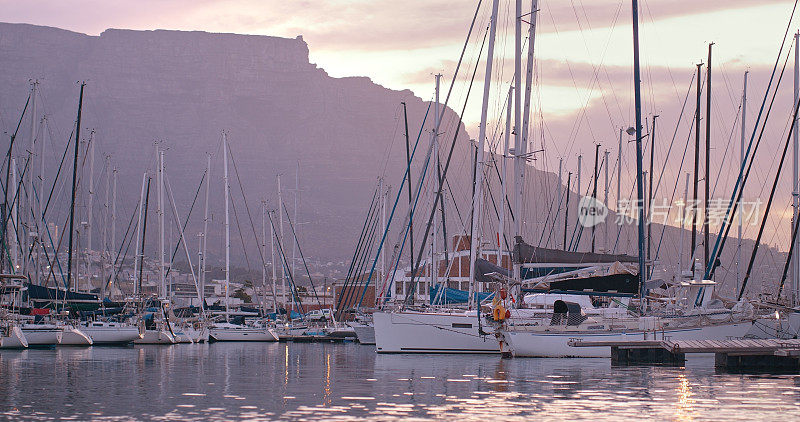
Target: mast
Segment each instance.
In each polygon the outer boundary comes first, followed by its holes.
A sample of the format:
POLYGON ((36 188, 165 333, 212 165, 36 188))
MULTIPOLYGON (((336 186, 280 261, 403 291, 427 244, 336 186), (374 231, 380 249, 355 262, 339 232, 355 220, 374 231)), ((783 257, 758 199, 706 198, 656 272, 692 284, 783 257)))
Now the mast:
MULTIPOLYGON (((517 88, 514 92, 514 139, 515 151, 514 149, 516 177, 514 181, 515 187, 514 211, 516 216, 515 220, 515 236, 522 236, 522 223, 525 218, 525 213, 523 209, 523 195, 526 161, 526 146, 522 134, 522 90, 517 88)), ((521 86, 522 74, 521 68, 522 62, 521 54, 522 50, 521 28, 522 8, 522 0, 515 0, 515 36, 514 61, 515 67, 514 80, 517 81, 517 86, 521 86)), ((481 149, 479 153, 482 158, 484 151, 481 149)), ((484 139, 480 139, 479 142, 484 142, 484 139)), ((516 273, 515 278, 519 279, 516 273)))
MULTIPOLYGON (((599 161, 599 154, 600 144, 596 144, 595 153, 594 171, 593 178, 593 185, 592 198, 597 199, 597 193, 599 173, 599 167, 598 169, 599 161)), ((591 244, 591 252, 594 253, 595 251, 595 231, 596 225, 592 225, 591 244)))
POLYGON ((110 156, 105 156, 105 190, 104 213, 104 217, 102 235, 102 250, 101 273, 101 294, 104 299, 105 297, 106 275, 106 266, 108 265, 110 256, 110 250, 108 242, 109 213, 110 207, 110 181, 111 177, 110 166, 110 156))
MULTIPOLYGON (((617 191, 615 209, 617 213, 619 212, 621 197, 621 190, 622 170, 623 164, 622 160, 623 136, 623 128, 620 128, 619 133, 618 157, 617 170, 617 185, 616 187, 617 191)), ((618 227, 618 239, 621 234, 622 226, 621 223, 618 227)))
MULTIPOLYGON (((650 136, 651 139, 650 152, 649 173, 648 171, 649 180, 647 184, 647 212, 648 216, 647 229, 647 261, 651 261, 652 225, 649 219, 652 214, 653 188, 653 178, 654 156, 655 144, 656 122, 659 115, 652 115, 652 128, 650 136)), ((651 267, 650 271, 652 271, 651 267)))
MULTIPOLYGON (((476 260, 479 256, 480 240, 480 223, 482 219, 483 179, 484 152, 487 127, 487 118, 489 103, 489 97, 491 85, 495 38, 496 32, 499 0, 492 0, 492 12, 490 20, 490 28, 484 81, 484 85, 477 150, 475 165, 476 170, 474 195, 472 199, 472 221, 473 235, 471 239, 469 289, 468 306, 472 310, 475 288, 475 270, 476 260)), ((517 0, 518 8, 521 0, 517 0)), ((518 217, 518 221, 522 218, 518 217)))
MULTIPOLYGON (((740 167, 743 168, 745 159, 746 117, 747 82, 748 71, 745 71, 744 76, 742 99, 741 122, 740 147, 740 167)), ((740 199, 738 210, 737 256, 736 275, 736 291, 738 291, 741 283, 741 268, 740 270, 742 255, 742 234, 743 218, 741 205, 741 201, 740 199)), ((797 90, 795 90, 795 101, 797 101, 797 90)), ((796 59, 795 69, 798 68, 796 59)), ((795 177, 794 181, 798 181, 797 177, 795 177)), ((798 222, 795 217, 795 222, 798 222)), ((795 47, 797 44, 795 41, 795 47)))
MULTIPOLYGON (((414 239, 413 232, 414 234, 413 225, 413 205, 411 175, 411 162, 410 143, 408 127, 407 106, 405 102, 402 102, 404 117, 406 156, 407 165, 406 174, 408 181, 408 195, 409 231, 408 229, 409 237, 409 255, 411 272, 413 272, 415 267, 414 264, 414 239)), ((412 273, 412 279, 415 274, 412 273)))
MULTIPOLYGON (((684 239, 685 234, 684 229, 686 210, 688 203, 688 194, 690 178, 690 175, 687 171, 685 179, 684 204, 681 213, 680 233, 679 240, 678 272, 679 279, 678 277, 679 282, 683 280, 683 272, 685 267, 683 265, 684 239)), ((737 264, 737 270, 738 268, 738 262, 737 264)))
MULTIPOLYGON (((116 213, 117 191, 117 181, 118 171, 116 167, 114 167, 113 172, 113 187, 112 196, 111 219, 111 247, 114 251, 116 247, 116 213)), ((116 271, 113 272, 116 274, 116 271)))
POLYGON ((568 227, 569 205, 570 191, 570 187, 572 172, 568 172, 568 175, 566 189, 565 212, 564 222, 563 245, 563 250, 567 251, 567 231, 568 227))
POLYGON ((138 271, 138 291, 141 296, 142 289, 143 261, 144 254, 146 231, 149 202, 149 198, 150 186, 151 178, 147 177, 146 188, 146 192, 144 196, 144 210, 142 226, 141 236, 140 261, 138 271))
POLYGON ((695 149, 694 172, 693 171, 694 180, 692 206, 693 207, 692 218, 692 229, 690 251, 691 270, 695 271, 695 254, 696 248, 698 200, 698 181, 700 154, 700 118, 701 104, 702 78, 701 73, 702 63, 697 63, 697 90, 696 99, 695 122, 695 149))
MULTIPOLYGON (((706 149, 705 154, 705 181, 704 186, 705 190, 704 203, 704 217, 703 221, 704 229, 704 262, 709 263, 709 243, 710 231, 709 212, 710 198, 709 194, 710 190, 710 163, 711 109, 712 82, 711 63, 713 42, 711 42, 708 47, 707 81, 706 100, 706 122, 705 145, 706 149)), ((713 263, 711 263, 712 268, 709 270, 713 270, 713 263)))
POLYGON ((159 243, 160 253, 159 251, 160 269, 159 275, 160 283, 160 296, 164 298, 168 297, 166 278, 165 245, 165 232, 164 209, 164 151, 157 145, 156 149, 157 153, 158 167, 158 206, 157 213, 159 220, 159 243))
MULTIPOLYGON (((432 152, 433 156, 433 165, 430 172, 435 180, 435 192, 433 196, 433 206, 436 206, 436 196, 441 190, 441 180, 438 176, 439 162, 439 156, 438 133, 441 119, 440 110, 440 101, 439 99, 441 74, 437 73, 435 76, 435 91, 434 116, 435 118, 433 136, 433 148, 432 152)), ((438 236, 439 224, 435 217, 432 222, 431 249, 431 256, 430 269, 431 276, 429 279, 431 286, 438 286, 438 273, 439 265, 437 257, 438 245, 438 236)))
MULTIPOLYGON (((498 226, 498 248, 500 258, 504 251, 506 202, 507 198, 507 164, 506 160, 509 152, 510 135, 512 114, 512 102, 514 86, 510 85, 507 103, 506 123, 505 128, 503 152, 501 156, 501 203, 498 226)), ((500 261, 502 264, 502 257, 500 261)))
POLYGON ((271 251, 272 282, 273 293, 273 302, 274 308, 276 312, 276 317, 277 319, 278 305, 276 292, 277 284, 277 270, 275 258, 275 235, 274 226, 271 222, 270 227, 271 251))
MULTIPOLYGON (((281 175, 277 175, 278 183, 278 197, 279 231, 280 237, 278 240, 279 246, 279 250, 282 254, 283 248, 284 229, 283 220, 283 213, 279 211, 283 209, 283 205, 281 183, 281 175)), ((282 272, 282 303, 285 310, 287 304, 286 289, 286 266, 282 264, 281 268, 282 272)))
POLYGON ((71 200, 68 231, 69 229, 68 242, 67 289, 71 288, 72 283, 73 247, 74 224, 75 216, 75 205, 77 182, 77 172, 79 147, 80 141, 82 105, 85 83, 81 82, 80 87, 79 102, 76 126, 75 135, 75 141, 73 159, 73 168, 71 194, 71 200))
MULTIPOLYGON (((139 205, 138 210, 136 249, 136 258, 134 264, 134 274, 138 274, 141 266, 140 259, 143 259, 143 256, 139 254, 142 249, 142 225, 144 209, 145 195, 145 187, 148 181, 147 175, 145 172, 143 175, 139 205)), ((137 282, 134 287, 134 295, 141 295, 141 285, 137 282)))
POLYGON ((202 240, 202 262, 200 266, 200 286, 202 307, 205 308, 205 293, 206 273, 207 249, 208 227, 208 223, 209 219, 208 214, 210 192, 211 172, 211 155, 207 154, 206 186, 204 214, 202 240))
MULTIPOLYGON (((800 212, 800 182, 798 178, 798 149, 800 146, 798 143, 798 121, 794 119, 793 145, 793 220, 794 225, 798 224, 798 216, 800 212)), ((793 307, 797 305, 800 286, 800 260, 792 255, 792 285, 791 304, 793 307)), ((794 100, 793 104, 797 104, 798 100, 798 92, 800 88, 800 51, 797 44, 800 39, 800 32, 795 34, 795 54, 793 94, 794 100)), ((796 252, 800 239, 794 238, 796 252)))
MULTIPOLYGON (((604 161, 605 165, 604 172, 604 203, 608 208, 609 188, 609 169, 610 165, 609 160, 609 150, 606 149, 604 152, 604 161)), ((603 222, 604 230, 604 253, 609 253, 608 236, 608 222, 603 222)))
MULTIPOLYGON (((521 133, 522 139, 522 144, 526 149, 529 144, 529 126, 531 102, 532 80, 532 75, 534 68, 534 58, 535 36, 536 23, 538 7, 538 0, 531 0, 530 17, 528 36, 528 48, 526 66, 524 103, 522 117, 522 129, 521 133)), ((521 4, 517 16, 520 27, 522 21, 521 4)), ((521 79, 515 79, 518 86, 521 86, 521 79)), ((532 206, 536 207, 538 201, 534 201, 532 206)), ((521 44, 519 54, 521 58, 521 44)), ((544 225, 541 229, 544 230, 544 225)))
MULTIPOLYGON (((295 224, 299 226, 299 223, 297 219, 298 203, 298 197, 300 193, 299 182, 299 160, 296 164, 296 170, 294 200, 293 219, 295 224)), ((292 255, 291 272, 291 279, 295 281, 295 267, 297 248, 297 243, 298 241, 296 236, 293 236, 294 238, 292 255)))
POLYGON ((645 280, 644 231, 644 211, 642 206, 644 198, 643 194, 642 159, 642 132, 641 99, 641 89, 638 29, 639 31, 638 6, 638 0, 632 0, 633 34, 633 67, 635 96, 636 144, 637 178, 638 230, 638 254, 640 286, 640 310, 643 315, 646 310, 646 293, 647 293, 645 280))
MULTIPOLYGON (((26 274, 31 274, 27 267, 30 259, 29 252, 33 252, 28 244, 32 237, 32 232, 35 226, 39 226, 35 223, 37 213, 36 200, 34 193, 34 178, 33 174, 34 162, 34 157, 36 149, 37 125, 36 119, 37 117, 36 96, 38 80, 31 81, 31 108, 32 106, 30 144, 28 154, 28 169, 27 173, 30 173, 27 178, 29 182, 27 192, 28 207, 30 210, 32 218, 29 219, 29 214, 25 211, 25 220, 34 223, 27 225, 29 236, 24 239, 25 245, 23 249, 23 266, 26 274)), ((34 268, 33 274, 37 272, 39 268, 34 268)))
POLYGON ((21 267, 19 261, 20 240, 19 233, 19 215, 18 174, 18 170, 15 158, 11 158, 11 173, 10 192, 12 201, 11 218, 12 222, 11 222, 13 241, 11 250, 12 266, 12 273, 18 274, 21 267))
POLYGON ((224 182, 225 219, 225 299, 226 321, 229 321, 229 296, 230 274, 230 226, 229 213, 230 191, 228 176, 228 158, 227 133, 223 130, 223 168, 224 174, 223 178, 224 182))
POLYGON ((87 216, 87 225, 86 223, 87 235, 86 264, 87 276, 87 291, 91 291, 93 287, 91 281, 92 275, 91 268, 92 240, 93 218, 93 204, 95 192, 94 189, 94 171, 95 149, 94 139, 95 135, 95 130, 90 131, 89 150, 90 155, 89 160, 90 169, 89 170, 89 194, 87 216))

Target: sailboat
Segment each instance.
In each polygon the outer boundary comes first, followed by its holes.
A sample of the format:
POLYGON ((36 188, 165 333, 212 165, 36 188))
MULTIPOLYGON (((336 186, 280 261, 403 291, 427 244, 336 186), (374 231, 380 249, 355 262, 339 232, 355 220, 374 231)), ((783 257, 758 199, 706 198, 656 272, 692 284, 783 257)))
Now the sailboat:
POLYGON ((266 324, 253 323, 249 325, 243 325, 233 324, 228 321, 231 314, 229 302, 230 272, 230 221, 229 214, 230 192, 230 186, 228 176, 228 152, 227 133, 223 131, 223 153, 225 216, 225 313, 225 320, 221 322, 215 322, 209 327, 208 334, 209 341, 260 341, 267 342, 278 341, 278 335, 266 324))

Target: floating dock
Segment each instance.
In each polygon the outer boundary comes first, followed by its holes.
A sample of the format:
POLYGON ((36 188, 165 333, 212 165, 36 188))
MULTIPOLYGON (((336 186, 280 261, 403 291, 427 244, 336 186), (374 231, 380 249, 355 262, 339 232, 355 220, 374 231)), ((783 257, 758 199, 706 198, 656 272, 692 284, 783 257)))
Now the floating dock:
POLYGON ((619 342, 609 341, 586 341, 579 339, 571 339, 569 345, 575 347, 602 347, 607 346, 611 348, 612 365, 643 365, 684 366, 687 354, 715 354, 715 367, 720 370, 736 372, 800 373, 800 339, 740 339, 718 340, 683 340, 679 341, 663 340, 648 340, 619 342))

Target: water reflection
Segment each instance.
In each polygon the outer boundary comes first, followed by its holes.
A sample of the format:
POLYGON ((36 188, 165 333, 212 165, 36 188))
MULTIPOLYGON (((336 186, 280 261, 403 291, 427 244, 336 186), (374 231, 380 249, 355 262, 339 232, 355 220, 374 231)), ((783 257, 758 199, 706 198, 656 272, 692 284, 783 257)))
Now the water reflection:
POLYGON ((64 348, 46 350, 4 351, 0 354, 0 415, 14 420, 90 419, 229 420, 281 418, 303 420, 353 419, 396 420, 411 418, 433 418, 470 420, 545 419, 613 419, 631 418, 674 419, 759 419, 800 417, 800 377, 715 374, 712 360, 681 368, 612 367, 606 359, 521 359, 505 360, 492 356, 376 355, 372 348, 358 345, 219 343, 208 345, 64 348))

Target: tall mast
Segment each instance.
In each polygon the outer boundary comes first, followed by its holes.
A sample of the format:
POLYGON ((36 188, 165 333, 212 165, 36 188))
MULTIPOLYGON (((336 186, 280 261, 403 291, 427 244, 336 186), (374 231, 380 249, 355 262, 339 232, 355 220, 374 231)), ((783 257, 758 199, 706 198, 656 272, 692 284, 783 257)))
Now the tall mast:
MULTIPOLYGON (((530 19, 528 34, 528 45, 527 58, 525 70, 525 85, 524 102, 522 116, 522 128, 521 132, 522 140, 522 144, 527 149, 529 143, 529 127, 531 103, 531 95, 533 80, 532 75, 534 68, 534 53, 535 41, 536 23, 538 7, 538 0, 531 0, 530 19)), ((521 27, 522 20, 521 3, 517 21, 521 27)), ((539 201, 533 201, 534 211, 536 215, 536 207, 539 201)), ((517 86, 522 86, 520 79, 516 79, 517 86)), ((521 59, 521 44, 519 55, 521 59)), ((542 231, 544 230, 544 226, 542 226, 542 231)))
MULTIPOLYGON (((514 91, 514 140, 515 148, 514 152, 515 160, 515 177, 514 181, 515 187, 514 211, 516 216, 515 221, 515 236, 522 236, 522 223, 525 218, 525 213, 523 209, 523 195, 526 160, 526 145, 522 135, 522 90, 518 89, 514 91)), ((514 76, 517 86, 521 86, 522 74, 522 59, 521 55, 522 49, 521 27, 522 9, 522 0, 515 0, 515 16, 514 14, 515 34, 514 61, 515 67, 514 76)), ((483 156, 484 152, 481 148, 478 155, 483 156)), ((484 143, 484 138, 479 140, 484 143)))
POLYGON ((85 84, 83 81, 80 86, 79 102, 76 126, 75 135, 75 141, 73 159, 73 171, 72 178, 71 199, 69 225, 68 243, 67 288, 72 288, 72 276, 73 254, 74 256, 73 245, 74 224, 75 216, 75 205, 77 182, 77 172, 79 147, 80 141, 82 105, 85 84))
POLYGON ((277 270, 275 254, 275 235, 274 226, 271 221, 270 228, 271 250, 272 283, 272 288, 274 293, 273 298, 273 306, 277 316, 278 309, 278 305, 276 292, 277 284, 277 270))
MULTIPOLYGON (((501 258, 504 251, 505 241, 505 221, 507 194, 507 158, 509 151, 512 111, 513 104, 512 103, 514 86, 510 85, 508 94, 506 120, 503 151, 501 157, 501 200, 498 233, 498 245, 499 255, 501 258)), ((501 265, 502 267, 502 259, 500 259, 501 265)))
MULTIPOLYGON (((595 153, 595 157, 593 177, 593 185, 592 198, 597 198, 597 193, 599 173, 599 154, 600 144, 596 144, 595 153)), ((596 225, 592 225, 591 244, 591 252, 594 253, 595 251, 595 231, 596 225)))
MULTIPOLYGON (((38 193, 39 197, 36 200, 38 211, 35 215, 37 219, 37 222, 35 226, 37 229, 37 241, 42 245, 42 233, 46 231, 46 227, 44 219, 44 209, 41 203, 41 197, 45 189, 45 152, 46 144, 45 142, 47 131, 43 130, 41 139, 39 139, 40 146, 39 167, 39 186, 38 193)), ((42 279, 41 250, 37 247, 36 258, 37 256, 36 270, 37 284, 42 285, 42 279)), ((47 126, 47 116, 43 115, 41 119, 42 130, 47 126)))
MULTIPOLYGON (((112 204, 111 209, 111 249, 114 250, 116 249, 116 213, 117 191, 117 180, 118 172, 116 167, 114 167, 113 172, 112 204)), ((112 273, 116 274, 116 270, 112 273)))
MULTIPOLYGON (((620 128, 619 133, 618 157, 617 170, 616 191, 617 189, 616 202, 614 209, 618 214, 620 210, 621 192, 622 169, 623 165, 622 157, 623 139, 623 128, 620 128)), ((618 238, 621 233, 622 225, 618 225, 618 238)))
MULTIPOLYGON (((650 147, 650 155, 649 170, 648 174, 649 178, 647 185, 647 215, 652 216, 652 204, 654 192, 653 191, 654 154, 655 146, 656 122, 659 115, 652 115, 652 125, 650 137, 651 144, 650 147)), ((647 260, 651 261, 652 226, 651 222, 647 221, 647 260)))
POLYGON ((702 63, 697 63, 697 88, 696 99, 695 122, 695 151, 694 170, 693 174, 694 180, 692 204, 693 209, 692 216, 692 229, 690 251, 690 257, 691 269, 695 271, 695 258, 697 229, 698 197, 698 182, 699 172, 700 150, 700 136, 701 124, 700 120, 701 104, 702 80, 701 71, 702 63))
POLYGON ((160 253, 159 251, 160 269, 159 275, 160 283, 160 294, 162 298, 168 297, 166 278, 165 243, 164 199, 164 152, 157 144, 158 176, 158 207, 157 212, 159 220, 159 243, 160 253))
MULTIPOLYGON (((142 182, 138 213, 138 217, 136 231, 136 258, 134 262, 134 274, 140 274, 139 270, 143 256, 139 255, 142 248, 142 237, 143 231, 142 227, 145 198, 145 188, 147 181, 147 173, 143 174, 142 182)), ((138 296, 141 294, 141 287, 138 279, 134 286, 134 294, 138 296)))
MULTIPOLYGON (((439 162, 438 135, 441 120, 440 107, 440 82, 442 74, 435 74, 435 100, 434 107, 435 115, 434 128, 432 136, 433 146, 433 165, 430 172, 435 180, 435 191, 432 202, 435 207, 436 203, 436 195, 441 191, 440 180, 438 176, 439 162)), ((429 280, 432 286, 438 286, 438 271, 439 267, 437 258, 439 225, 435 217, 432 223, 433 224, 431 238, 431 261, 430 265, 431 271, 431 276, 429 280)))
POLYGON ((18 171, 15 157, 11 159, 11 172, 10 193, 12 202, 11 215, 10 221, 12 230, 9 230, 12 234, 13 241, 11 250, 12 266, 12 273, 18 274, 21 269, 19 261, 20 240, 19 231, 20 226, 19 221, 19 206, 18 183, 18 171))
POLYGON ((223 168, 224 174, 223 178, 224 182, 225 219, 225 299, 226 321, 229 319, 229 296, 230 274, 230 227, 229 212, 230 192, 228 176, 228 158, 227 133, 223 130, 223 168))
POLYGON ((95 192, 94 189, 94 171, 95 149, 95 144, 94 140, 95 134, 94 128, 90 133, 89 148, 89 163, 90 167, 89 172, 89 194, 87 216, 87 225, 86 223, 87 235, 86 262, 87 278, 87 291, 92 290, 93 286, 91 282, 92 275, 91 268, 92 240, 93 218, 93 205, 95 192))
POLYGON ((211 174, 211 155, 207 154, 206 186, 203 227, 202 240, 202 264, 200 267, 200 286, 202 307, 205 308, 205 292, 206 274, 207 250, 208 228, 208 223, 209 219, 208 214, 210 194, 211 174))
POLYGON ((105 297, 106 275, 106 267, 109 263, 110 251, 108 240, 110 201, 111 176, 110 160, 110 156, 105 156, 105 190, 104 213, 104 217, 102 233, 102 249, 101 272, 101 294, 104 299, 105 297))
MULTIPOLYGON (((609 169, 610 165, 609 160, 609 150, 606 149, 604 152, 604 161, 605 165, 604 170, 604 203, 608 208, 609 190, 609 169)), ((608 222, 603 222, 604 230, 604 253, 609 253, 608 230, 608 222)))
MULTIPOLYGON (((479 136, 477 147, 476 171, 474 195, 472 201, 472 221, 473 235, 471 239, 470 256, 469 296, 468 303, 471 310, 473 303, 473 292, 475 292, 475 270, 476 260, 479 256, 480 240, 480 223, 482 219, 483 177, 484 154, 487 120, 492 73, 498 6, 499 0, 492 0, 492 12, 490 20, 490 26, 484 83, 484 88, 480 121, 479 136)), ((518 4, 522 0, 517 0, 518 4)))
MULTIPOLYGON (((798 176, 798 149, 800 146, 798 143, 798 121, 794 119, 793 144, 793 223, 798 225, 798 216, 800 212, 800 188, 798 176)), ((797 305, 800 292, 800 260, 792 256, 792 285, 791 304, 793 307, 797 305)), ((798 91, 800 88, 800 51, 797 44, 800 39, 800 32, 795 34, 795 55, 793 96, 794 100, 793 104, 797 104, 798 100, 798 91)), ((795 251, 798 251, 797 247, 800 243, 800 239, 795 238, 795 251)), ((798 255, 795 252, 793 256, 798 255)))
MULTIPOLYGON (((740 145, 740 168, 744 168, 745 154, 746 122, 747 76, 749 72, 745 70, 744 77, 742 99, 741 122, 740 145)), ((741 200, 739 204, 738 221, 737 250, 736 281, 736 290, 738 293, 741 283, 741 268, 740 270, 742 255, 742 234, 743 218, 741 204, 741 200)), ((797 90, 795 90, 795 102, 797 99, 797 90)), ((795 69, 798 68, 797 63, 796 62, 795 69)), ((797 177, 795 177, 794 181, 797 181, 797 177)), ((798 222, 795 217, 795 222, 798 222)))
MULTIPOLYGON (((278 240, 279 246, 279 251, 284 251, 284 246, 283 241, 284 237, 283 212, 280 212, 283 208, 282 192, 281 183, 281 175, 277 175, 278 183, 278 203, 279 225, 279 231, 280 236, 278 240)), ((285 309, 287 304, 286 289, 286 278, 287 274, 285 265, 281 265, 282 273, 282 303, 285 309)))
MULTIPOLYGON (((411 175, 411 160, 409 132, 408 127, 407 106, 406 102, 402 102, 404 117, 405 139, 407 168, 406 169, 406 174, 408 182, 408 203, 409 223, 409 227, 408 231, 409 235, 409 255, 411 272, 413 272, 415 267, 414 264, 414 245, 413 210, 413 205, 411 175)), ((412 279, 415 275, 412 273, 412 279)))
POLYGON ((644 277, 645 273, 644 228, 644 210, 642 206, 644 199, 643 191, 642 162, 642 127, 641 104, 641 87, 640 70, 639 43, 638 32, 639 28, 638 9, 638 0, 632 0, 633 34, 633 63, 635 99, 636 143, 637 177, 637 192, 638 216, 638 254, 640 286, 640 310, 643 315, 646 310, 646 281, 644 277))
MULTIPOLYGON (((294 201, 293 218, 296 226, 299 226, 299 223, 297 219, 298 205, 298 197, 300 193, 299 182, 299 160, 296 164, 295 183, 294 201)), ((296 261, 297 245, 298 240, 295 234, 293 244, 292 258, 291 269, 291 279, 295 281, 295 265, 296 261)))
POLYGON ((570 189, 572 172, 568 172, 567 183, 565 190, 566 191, 565 208, 564 226, 563 239, 563 250, 568 250, 567 239, 568 220, 569 214, 569 209, 570 189))
MULTIPOLYGON (((703 221, 704 229, 704 263, 709 263, 709 252, 710 224, 709 220, 710 190, 710 152, 711 148, 710 144, 711 130, 711 112, 712 78, 712 68, 711 63, 713 42, 711 42, 708 47, 707 81, 706 98, 706 122, 705 145, 706 149, 705 154, 705 181, 704 186, 705 190, 704 203, 704 217, 703 221)), ((713 270, 713 262, 712 267, 709 271, 713 270)))
MULTIPOLYGON (((31 118, 31 127, 30 144, 28 154, 28 172, 27 180, 29 181, 27 191, 27 204, 33 218, 29 218, 28 212, 24 212, 26 221, 30 221, 34 224, 28 224, 28 233, 34 231, 36 216, 38 214, 36 205, 37 201, 34 195, 34 177, 32 171, 34 167, 34 157, 36 149, 37 125, 37 117, 36 94, 39 81, 34 79, 31 83, 31 105, 32 109, 31 118)), ((28 263, 31 258, 27 256, 30 250, 28 243, 32 236, 24 238, 25 246, 23 249, 23 265, 26 274, 32 273, 28 269, 28 263)), ((33 273, 39 270, 34 267, 33 273)))
MULTIPOLYGON (((688 193, 689 187, 690 175, 687 171, 685 178, 684 205, 681 211, 680 229, 679 244, 678 267, 678 281, 682 281, 684 268, 683 262, 684 244, 684 239, 685 233, 684 231, 685 217, 688 204, 688 193)), ((737 266, 738 269, 738 263, 737 266)))
POLYGON ((148 213, 150 186, 151 179, 147 176, 146 187, 146 192, 144 196, 144 208, 142 225, 141 236, 141 248, 139 253, 140 261, 138 271, 138 290, 141 295, 142 289, 143 262, 144 254, 145 242, 147 221, 148 213))

